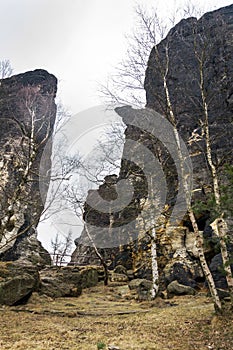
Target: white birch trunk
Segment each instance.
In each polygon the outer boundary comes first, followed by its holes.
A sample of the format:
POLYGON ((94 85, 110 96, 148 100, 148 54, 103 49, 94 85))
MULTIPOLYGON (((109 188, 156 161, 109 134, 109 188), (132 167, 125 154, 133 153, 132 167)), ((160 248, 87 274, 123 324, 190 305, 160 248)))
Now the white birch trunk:
POLYGON ((170 121, 173 126, 173 130, 180 163, 182 184, 183 186, 188 213, 197 241, 197 248, 199 256, 201 266, 208 284, 210 291, 215 307, 216 311, 220 312, 222 308, 221 302, 219 297, 217 291, 212 275, 207 264, 206 259, 204 253, 204 249, 203 238, 200 234, 196 220, 191 206, 190 199, 190 195, 184 169, 184 161, 180 145, 179 135, 176 124, 176 120, 171 103, 169 89, 167 83, 167 76, 169 68, 169 60, 168 47, 166 47, 166 65, 164 69, 163 76, 164 89, 166 98, 166 101, 169 113, 170 121))
MULTIPOLYGON (((212 152, 210 136, 209 127, 209 120, 208 105, 206 100, 206 96, 204 86, 204 82, 203 63, 201 59, 199 59, 200 81, 200 88, 201 92, 204 117, 203 129, 205 138, 207 159, 211 173, 212 177, 214 197, 218 214, 223 217, 224 213, 221 210, 221 195, 217 170, 212 157, 212 152)), ((226 243, 227 233, 227 227, 226 223, 224 219, 219 216, 216 220, 216 229, 215 231, 219 238, 220 247, 223 263, 223 268, 225 272, 229 292, 231 300, 231 304, 233 307, 233 278, 231 268, 229 264, 230 258, 228 252, 226 243)))
POLYGON ((157 259, 157 255, 156 236, 156 231, 154 227, 152 230, 151 250, 151 258, 152 276, 152 283, 151 294, 151 298, 154 299, 158 293, 159 287, 159 276, 157 259))

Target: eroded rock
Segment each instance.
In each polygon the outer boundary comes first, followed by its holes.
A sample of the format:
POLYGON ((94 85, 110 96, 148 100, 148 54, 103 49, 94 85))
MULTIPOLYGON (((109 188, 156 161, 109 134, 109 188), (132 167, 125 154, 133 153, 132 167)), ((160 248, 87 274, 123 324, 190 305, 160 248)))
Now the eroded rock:
POLYGON ((38 69, 36 70, 20 74, 1 80, 0 91, 0 121, 1 125, 0 132, 0 200, 0 260, 8 261, 21 259, 25 262, 34 260, 35 264, 45 265, 50 257, 36 240, 36 229, 44 206, 39 189, 39 180, 43 179, 40 183, 42 192, 46 197, 50 177, 51 159, 51 137, 55 121, 56 111, 55 99, 57 87, 57 78, 44 70, 38 69), (46 156, 43 162, 41 179, 38 175, 43 152, 46 146, 46 156), (30 249, 33 253, 29 254, 30 249))
POLYGON ((189 286, 178 283, 179 282, 175 280, 170 283, 167 288, 168 296, 169 297, 171 297, 175 295, 195 295, 196 293, 195 289, 189 286))
POLYGON ((10 305, 19 304, 25 302, 31 295, 34 291, 38 289, 39 283, 39 275, 38 270, 34 266, 27 264, 22 264, 11 262, 0 262, 0 304, 10 305))
POLYGON ((90 266, 91 267, 72 267, 68 266, 64 267, 55 267, 49 267, 40 271, 40 278, 41 282, 39 290, 39 294, 44 294, 48 296, 53 298, 62 297, 75 297, 79 296, 82 292, 82 288, 88 288, 97 285, 98 281, 98 270, 90 266))
POLYGON ((79 269, 71 268, 67 268, 51 267, 40 271, 40 279, 41 281, 39 291, 40 294, 44 294, 48 296, 53 298, 64 297, 76 297, 82 294, 82 277, 80 273, 79 269))

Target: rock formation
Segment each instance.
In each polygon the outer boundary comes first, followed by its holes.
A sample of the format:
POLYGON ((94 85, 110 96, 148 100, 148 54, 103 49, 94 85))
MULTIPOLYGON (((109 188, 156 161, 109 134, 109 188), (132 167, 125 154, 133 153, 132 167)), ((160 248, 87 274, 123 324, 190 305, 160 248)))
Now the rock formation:
POLYGON ((56 109, 55 99, 57 87, 57 79, 46 71, 38 69, 1 80, 0 85, 0 120, 1 124, 0 133, 0 261, 12 261, 16 260, 35 264, 44 265, 50 262, 50 257, 37 239, 36 229, 44 206, 40 195, 39 184, 39 169, 43 150, 47 147, 47 157, 44 161, 44 180, 41 184, 46 192, 49 180, 51 145, 48 140, 52 134, 55 121, 56 109))
POLYGON ((201 122, 204 115, 200 84, 200 66, 197 59, 202 58, 203 70, 203 89, 207 100, 212 148, 217 166, 221 166, 223 161, 232 163, 232 135, 233 129, 232 122, 233 102, 232 104, 233 88, 232 28, 233 24, 233 4, 215 11, 206 14, 198 20, 194 18, 183 20, 170 30, 166 38, 151 51, 146 72, 145 83, 147 102, 146 106, 166 116, 168 113, 165 101, 163 79, 161 73, 160 66, 165 67, 167 61, 166 52, 169 57, 169 67, 167 79, 171 103, 175 112, 178 123, 179 133, 188 146, 193 165, 194 181, 195 188, 201 188, 203 192, 208 191, 210 179, 210 172, 206 163, 205 145, 202 137, 201 122))
POLYGON ((37 239, 37 226, 44 208, 44 203, 41 194, 46 196, 50 178, 52 144, 50 137, 53 132, 56 114, 56 108, 55 99, 57 87, 57 78, 42 69, 21 74, 2 80, 0 86, 0 181, 0 304, 11 305, 18 305, 28 301, 33 292, 44 294, 53 298, 71 296, 80 296, 82 289, 97 285, 99 278, 99 274, 96 268, 89 268, 45 266, 51 264, 50 254, 45 250, 37 239))
MULTIPOLYGON (((164 76, 166 67, 169 68, 166 76, 171 102, 177 121, 178 130, 188 149, 193 165, 193 202, 200 200, 205 201, 212 188, 211 175, 206 160, 205 145, 202 135, 203 105, 202 93, 204 93, 208 107, 210 132, 214 161, 220 171, 225 163, 231 164, 233 143, 232 139, 233 85, 233 44, 232 30, 233 26, 233 4, 215 11, 205 14, 201 19, 191 18, 180 21, 175 27, 171 29, 166 38, 151 51, 146 72, 145 85, 148 111, 152 109, 160 113, 169 120, 169 113, 164 88, 164 76), (203 82, 201 91, 199 82, 203 82), (203 71, 203 81, 200 80, 203 71)), ((150 241, 145 234, 140 238, 138 224, 134 225, 129 232, 125 232, 125 224, 133 220, 139 216, 147 197, 147 185, 143 171, 132 162, 122 159, 120 174, 114 183, 103 185, 111 189, 102 198, 110 203, 117 184, 121 179, 129 179, 134 188, 134 196, 131 202, 123 211, 112 214, 91 208, 90 201, 86 204, 84 218, 86 222, 92 225, 91 235, 96 243, 100 242, 99 238, 103 232, 103 227, 118 229, 113 232, 122 235, 133 235, 135 229, 139 235, 134 242, 130 241, 125 245, 112 249, 104 249, 102 252, 109 261, 110 268, 120 264, 134 271, 135 277, 150 279, 150 241)), ((195 238, 188 218, 184 217, 180 225, 161 232, 157 235, 158 259, 162 287, 167 286, 173 281, 191 287, 196 287, 198 282, 205 281, 199 264, 195 244, 195 238)), ((126 140, 133 140, 146 146, 164 164, 163 169, 167 183, 168 191, 166 200, 168 207, 173 208, 176 202, 178 189, 178 182, 177 173, 173 159, 168 153, 166 147, 149 133, 141 130, 130 122, 134 117, 135 113, 143 114, 145 110, 135 110, 130 107, 124 107, 116 110, 127 126, 125 133, 126 140)), ((73 255, 72 261, 81 264, 88 262, 80 256, 94 256, 93 250, 88 242, 85 231, 76 242, 77 248, 73 255)), ((210 212, 203 211, 197 215, 199 230, 204 231, 204 237, 208 240, 214 236, 209 224, 210 212)), ((216 253, 210 243, 205 247, 209 263, 216 253)), ((111 229, 105 240, 113 240, 111 229)), ((97 192, 101 195, 101 187, 97 192)))

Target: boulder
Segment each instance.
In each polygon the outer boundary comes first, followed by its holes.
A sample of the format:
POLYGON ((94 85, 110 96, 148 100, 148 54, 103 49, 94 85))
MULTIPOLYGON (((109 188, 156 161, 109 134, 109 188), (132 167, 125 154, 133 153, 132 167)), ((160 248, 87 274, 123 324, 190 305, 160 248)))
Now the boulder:
POLYGON ((97 285, 99 278, 99 274, 96 268, 95 268, 91 266, 87 266, 85 267, 79 268, 80 273, 81 277, 81 284, 82 288, 89 288, 97 285))
POLYGON ((186 255, 185 255, 184 251, 179 253, 173 257, 165 267, 163 271, 165 286, 171 283, 172 281, 177 280, 178 283, 186 285, 195 288, 198 282, 204 281, 204 276, 202 270, 198 261, 192 260, 186 255))
POLYGON ((144 279, 135 279, 131 281, 130 281, 128 285, 129 285, 129 288, 132 293, 137 295, 137 299, 142 300, 149 300, 151 296, 151 292, 152 282, 148 280, 144 279))
POLYGON ((73 267, 69 266, 63 267, 55 267, 49 267, 40 271, 40 276, 41 282, 39 290, 40 294, 44 294, 53 298, 62 297, 75 297, 79 296, 82 292, 82 288, 88 288, 94 286, 98 283, 98 270, 91 266, 79 267, 73 267))
POLYGON ((79 269, 73 268, 67 268, 51 267, 40 271, 40 277, 41 281, 39 291, 40 294, 44 294, 48 296, 53 298, 64 297, 76 297, 82 294, 82 277, 80 273, 79 269))
POLYGON ((113 272, 114 270, 114 273, 120 274, 124 274, 127 275, 127 271, 126 267, 125 267, 122 265, 118 265, 114 268, 113 272))
POLYGON ((195 289, 189 286, 184 285, 177 282, 179 281, 175 280, 170 283, 167 288, 168 296, 169 297, 171 297, 175 295, 195 295, 196 293, 195 289))
POLYGON ((0 262, 0 304, 11 305, 19 304, 25 302, 31 295, 33 291, 37 290, 39 283, 39 275, 38 271, 34 266, 27 264, 20 264, 16 262, 0 262))
POLYGON ((129 280, 133 280, 135 278, 134 273, 134 271, 132 270, 127 270, 127 275, 129 279, 129 280))
POLYGON ((128 285, 120 285, 122 286, 118 286, 114 287, 114 291, 115 291, 117 295, 123 298, 129 298, 130 296, 130 290, 128 285))

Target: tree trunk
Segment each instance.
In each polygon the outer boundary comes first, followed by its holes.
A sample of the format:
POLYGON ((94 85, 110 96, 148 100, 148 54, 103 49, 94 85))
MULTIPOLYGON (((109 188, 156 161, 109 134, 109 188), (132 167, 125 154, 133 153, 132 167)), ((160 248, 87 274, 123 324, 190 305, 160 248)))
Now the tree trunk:
POLYGON ((230 264, 230 260, 228 252, 226 243, 227 233, 227 225, 224 219, 223 218, 217 219, 217 231, 219 236, 220 242, 220 246, 223 263, 223 267, 224 269, 230 297, 231 304, 231 308, 233 308, 233 280, 231 268, 230 264))
POLYGON ((98 258, 99 258, 102 265, 104 269, 104 285, 108 285, 109 276, 108 271, 108 267, 105 261, 105 260, 98 250, 93 240, 89 231, 86 223, 84 223, 84 226, 87 233, 89 239, 93 247, 98 258))
POLYGON ((152 276, 152 283, 151 294, 151 298, 153 299, 155 298, 157 294, 159 289, 159 285, 158 280, 159 282, 159 276, 157 259, 157 255, 156 238, 156 231, 154 227, 152 230, 151 250, 151 258, 152 276))
POLYGON ((222 307, 220 299, 218 295, 216 287, 214 282, 213 277, 210 271, 205 257, 204 252, 203 245, 204 247, 203 237, 198 228, 196 220, 193 212, 191 208, 189 210, 189 217, 193 227, 197 242, 197 248, 200 261, 202 269, 206 279, 212 298, 214 302, 215 309, 217 313, 221 313, 222 307))
POLYGON ((176 124, 176 119, 174 114, 170 97, 169 89, 167 83, 167 76, 169 68, 169 60, 168 47, 166 47, 166 64, 164 68, 163 75, 164 90, 166 98, 166 102, 168 110, 169 116, 169 120, 173 127, 174 136, 177 149, 178 156, 180 164, 181 176, 182 186, 183 186, 188 213, 196 238, 199 257, 201 266, 209 287, 211 295, 212 296, 216 312, 221 312, 222 307, 213 278, 205 258, 203 245, 203 238, 200 234, 196 220, 193 211, 191 207, 190 192, 188 186, 184 169, 184 160, 182 152, 180 143, 180 139, 178 131, 176 124))
MULTIPOLYGON (((209 120, 208 105, 206 100, 206 96, 204 84, 203 62, 199 58, 200 82, 200 86, 202 99, 202 103, 204 115, 204 119, 203 128, 205 138, 207 159, 211 173, 212 177, 214 197, 218 214, 223 217, 224 214, 221 209, 221 195, 217 170, 212 158, 212 152, 210 136, 209 127, 209 120)), ((223 263, 223 268, 225 272, 229 292, 231 301, 231 307, 233 307, 233 278, 231 268, 229 262, 230 260, 228 252, 226 243, 227 235, 227 227, 226 223, 223 218, 219 217, 216 220, 216 232, 219 238, 220 247, 223 263)))

